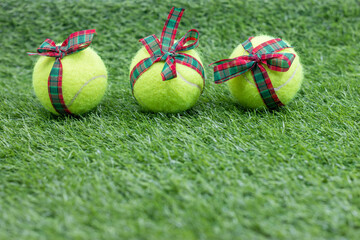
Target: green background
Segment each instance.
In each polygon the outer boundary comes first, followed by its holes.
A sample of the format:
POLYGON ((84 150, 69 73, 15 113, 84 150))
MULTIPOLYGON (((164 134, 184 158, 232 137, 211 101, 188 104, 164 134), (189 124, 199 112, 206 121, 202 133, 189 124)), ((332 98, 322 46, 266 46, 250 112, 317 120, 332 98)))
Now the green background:
POLYGON ((358 239, 360 235, 359 89, 360 9, 359 1, 316 0, 238 1, 215 0, 189 1, 27 1, 4 0, 0 5, 0 239, 155 239, 358 239), (138 40, 151 34, 159 35, 171 6, 186 8, 178 33, 178 38, 194 27, 200 31, 200 50, 206 70, 206 89, 194 108, 179 114, 155 114, 142 112, 130 93, 128 67, 132 57, 141 46, 138 40), (92 45, 103 59, 109 71, 109 87, 105 97, 97 109, 79 118, 55 117, 45 111, 36 98, 32 89, 31 76, 36 57, 27 56, 25 52, 33 52, 47 37, 61 43, 71 32, 95 27, 97 32, 92 45), (243 109, 233 101, 225 84, 215 85, 209 63, 228 57, 234 48, 249 36, 265 34, 283 38, 291 43, 301 57, 305 72, 304 83, 296 98, 289 106, 274 112, 243 109))

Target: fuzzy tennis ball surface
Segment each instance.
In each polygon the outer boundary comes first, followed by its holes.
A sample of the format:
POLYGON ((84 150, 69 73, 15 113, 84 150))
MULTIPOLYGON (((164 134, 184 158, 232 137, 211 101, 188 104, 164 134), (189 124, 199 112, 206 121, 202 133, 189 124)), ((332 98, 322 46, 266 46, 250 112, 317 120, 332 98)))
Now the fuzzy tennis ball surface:
MULTIPOLYGON (((105 93, 107 86, 107 71, 103 62, 96 52, 92 48, 88 47, 82 51, 68 55, 61 59, 63 68, 62 89, 65 104, 72 113, 77 115, 87 112, 97 106, 105 93)), ((55 59, 54 57, 41 56, 35 65, 33 73, 33 86, 36 95, 44 107, 51 112, 58 115, 51 102, 48 90, 48 78, 54 63, 55 59)))
MULTIPOLYGON (((184 111, 194 106, 202 92, 203 87, 203 79, 201 75, 189 67, 180 64, 176 64, 177 77, 168 81, 162 81, 161 72, 164 66, 164 62, 157 62, 150 67, 147 71, 143 73, 135 83, 133 91, 134 96, 143 109, 147 111, 157 112, 174 113, 184 111)), ((143 59, 150 57, 150 55, 144 46, 137 53, 133 59, 130 68, 130 72, 137 63, 143 59)), ((194 57, 202 64, 199 54, 194 50, 188 50, 183 52, 194 57)))
MULTIPOLYGON (((276 93, 282 103, 286 105, 292 100, 300 88, 303 80, 303 69, 298 55, 293 48, 289 48, 279 51, 279 53, 294 53, 296 56, 290 68, 287 72, 279 72, 271 70, 265 65, 263 65, 266 69, 276 93)), ((231 93, 238 102, 243 106, 249 108, 259 108, 266 107, 258 91, 254 80, 250 70, 244 74, 228 81, 228 85, 231 93)), ((251 41, 254 48, 262 43, 275 38, 263 35, 255 37, 251 41)), ((244 55, 250 55, 245 50, 241 44, 232 52, 230 59, 244 55)), ((291 46, 288 42, 284 41, 290 46, 291 46)))

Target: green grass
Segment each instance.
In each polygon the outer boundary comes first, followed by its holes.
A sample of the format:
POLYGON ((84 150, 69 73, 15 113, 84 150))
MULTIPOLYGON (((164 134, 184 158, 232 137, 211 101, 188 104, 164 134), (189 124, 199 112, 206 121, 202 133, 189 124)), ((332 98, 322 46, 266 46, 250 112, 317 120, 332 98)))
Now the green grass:
POLYGON ((8 240, 17 239, 147 239, 151 240, 174 239, 358 239, 360 235, 360 122, 360 66, 360 2, 355 0, 251 1, 204 0, 200 1, 69 1, 26 1, 5 0, 0 3, 0 238, 8 240), (138 39, 154 33, 160 33, 169 10, 172 5, 187 8, 179 29, 179 37, 192 27, 200 30, 200 50, 205 65, 228 56, 234 47, 251 35, 266 34, 281 37, 291 42, 301 57, 306 72, 303 86, 296 98, 289 106, 274 112, 243 109, 234 103, 226 86, 213 84, 211 68, 206 67, 207 85, 204 93, 192 110, 178 114, 155 114, 142 112, 131 95, 128 76, 128 66, 132 57, 141 46, 138 39), (37 100, 32 89, 31 74, 36 57, 28 57, 25 52, 34 51, 46 37, 60 42, 74 31, 96 27, 98 34, 94 39, 93 46, 102 57, 109 70, 109 88, 106 96, 97 109, 80 118, 56 117, 45 111, 37 100))

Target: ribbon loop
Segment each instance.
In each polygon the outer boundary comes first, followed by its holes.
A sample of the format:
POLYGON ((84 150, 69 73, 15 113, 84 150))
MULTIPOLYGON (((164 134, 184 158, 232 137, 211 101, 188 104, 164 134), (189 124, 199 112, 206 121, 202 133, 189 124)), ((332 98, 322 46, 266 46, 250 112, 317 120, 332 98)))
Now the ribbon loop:
POLYGON ((145 47, 148 52, 151 56, 159 56, 163 55, 163 51, 161 49, 161 45, 158 39, 155 35, 151 35, 147 37, 139 40, 145 47))
POLYGON ((169 51, 169 49, 173 46, 177 31, 179 23, 180 23, 183 13, 185 10, 181 8, 177 8, 173 7, 170 11, 170 12, 163 28, 163 30, 161 36, 162 51, 165 52, 169 51))
POLYGON ((81 51, 88 47, 90 45, 94 35, 96 32, 94 28, 89 30, 79 31, 71 34, 60 46, 57 46, 53 40, 47 39, 41 44, 37 50, 37 53, 27 53, 30 55, 38 55, 42 56, 55 57, 55 61, 49 75, 48 82, 48 91, 51 102, 55 110, 60 114, 72 114, 66 105, 64 101, 62 90, 62 78, 63 70, 62 66, 61 59, 68 55, 81 51))
POLYGON ((250 70, 252 74, 258 90, 265 104, 270 110, 283 105, 276 94, 266 69, 264 66, 265 65, 271 70, 281 72, 285 72, 289 70, 295 58, 295 55, 291 53, 277 53, 280 51, 290 47, 282 40, 278 38, 267 41, 254 48, 251 42, 253 37, 248 38, 242 45, 249 55, 240 56, 233 59, 223 59, 210 65, 214 65, 214 79, 216 84, 225 82, 231 79, 246 73, 250 70))
POLYGON ((191 29, 177 42, 170 48, 177 52, 180 51, 187 51, 198 47, 199 43, 199 32, 195 29, 191 29), (192 43, 188 44, 189 42, 193 42, 192 43))
POLYGON ((295 55, 291 53, 282 53, 280 54, 267 54, 263 55, 263 61, 269 68, 269 69, 280 72, 284 72, 288 71, 292 64, 295 58, 295 55))
POLYGON ((96 34, 96 30, 95 29, 91 29, 89 30, 85 30, 72 33, 61 45, 60 49, 65 52, 66 52, 66 55, 69 55, 73 53, 78 52, 85 49, 86 48, 91 44, 94 34, 96 34))
POLYGON ((38 47, 37 52, 38 53, 28 53, 28 55, 40 55, 44 56, 57 57, 59 52, 59 48, 56 45, 54 41, 50 39, 47 39, 38 47))
POLYGON ((175 8, 173 7, 170 12, 164 26, 161 36, 160 41, 158 39, 154 34, 139 40, 145 47, 150 55, 150 57, 142 60, 134 66, 130 74, 130 81, 132 90, 133 92, 133 87, 138 78, 145 72, 155 63, 160 61, 165 62, 161 74, 163 81, 170 80, 177 77, 176 66, 177 63, 190 67, 199 73, 202 77, 205 85, 205 72, 201 63, 196 59, 190 55, 182 52, 184 52, 198 47, 199 43, 198 41, 199 35, 198 31, 194 29, 189 30, 178 42, 174 43, 177 31, 177 29, 184 11, 182 8, 175 8))

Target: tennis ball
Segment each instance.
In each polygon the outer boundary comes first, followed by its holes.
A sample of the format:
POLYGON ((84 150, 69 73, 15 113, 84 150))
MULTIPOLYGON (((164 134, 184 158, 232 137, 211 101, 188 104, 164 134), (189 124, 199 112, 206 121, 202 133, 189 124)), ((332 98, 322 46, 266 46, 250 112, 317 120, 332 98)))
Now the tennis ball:
MULTIPOLYGON (((299 57, 293 48, 287 48, 278 52, 280 53, 294 53, 296 56, 289 70, 285 72, 281 72, 270 70, 267 66, 263 64, 269 76, 276 93, 282 103, 286 105, 292 100, 300 88, 303 80, 303 69, 299 57)), ((243 106, 249 108, 261 108, 266 107, 257 89, 256 84, 253 78, 251 71, 245 73, 228 81, 229 90, 236 100, 243 106)), ((252 38, 251 42, 254 48, 262 43, 275 38, 263 35, 252 38)), ((249 55, 249 53, 245 50, 241 44, 233 51, 234 52, 230 55, 230 59, 244 55, 249 55)), ((291 46, 288 42, 284 41, 290 46, 291 46)))
MULTIPOLYGON (((202 92, 204 85, 202 76, 191 68, 178 63, 176 65, 177 77, 164 82, 161 76, 161 72, 164 66, 164 61, 155 63, 137 79, 132 90, 135 98, 145 111, 172 113, 184 111, 194 106, 202 92)), ((134 66, 140 61, 151 56, 143 46, 137 53, 133 59, 130 66, 130 73, 134 66)), ((194 50, 184 51, 183 52, 195 58, 202 64, 199 54, 194 50)))
MULTIPOLYGON (((105 93, 107 86, 107 70, 102 60, 92 48, 88 47, 87 48, 79 52, 68 55, 61 59, 63 70, 62 85, 62 89, 64 101, 71 113, 78 115, 87 112, 97 106, 105 93)), ((49 75, 55 61, 55 57, 40 56, 34 67, 33 76, 33 85, 36 96, 44 107, 51 112, 59 116, 59 113, 54 108, 49 97, 48 86, 48 81, 49 75)))

